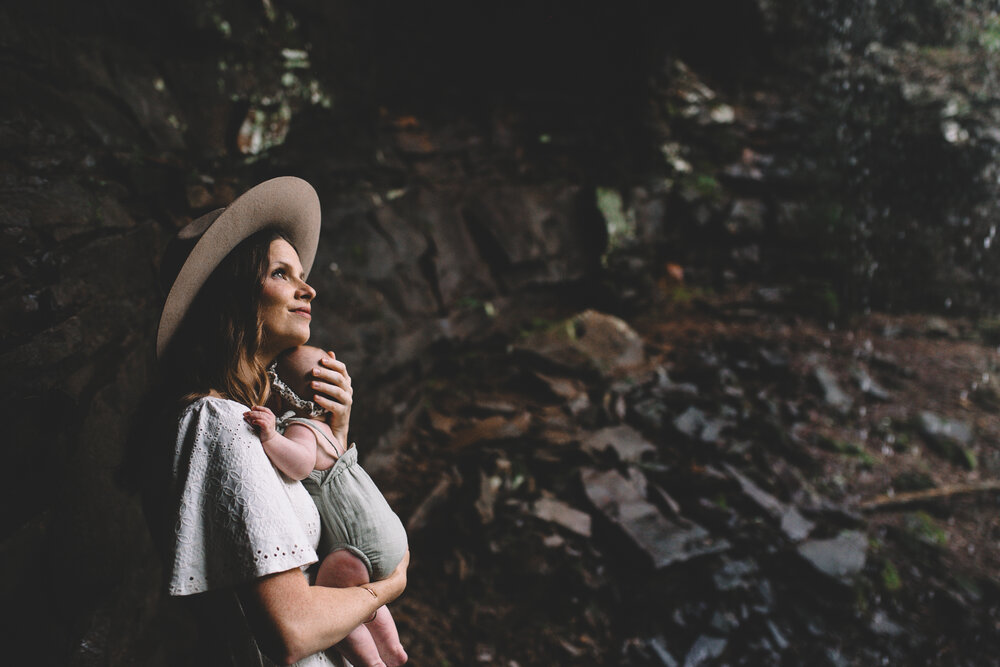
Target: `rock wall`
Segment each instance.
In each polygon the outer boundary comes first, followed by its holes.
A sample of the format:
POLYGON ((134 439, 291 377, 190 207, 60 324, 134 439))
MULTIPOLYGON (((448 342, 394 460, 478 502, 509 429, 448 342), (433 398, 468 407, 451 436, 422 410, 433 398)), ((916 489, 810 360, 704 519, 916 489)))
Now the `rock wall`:
POLYGON ((517 175, 514 155, 521 149, 501 117, 489 128, 450 118, 444 123, 377 108, 368 92, 351 89, 359 80, 330 63, 353 47, 350 38, 334 49, 325 41, 348 31, 338 25, 359 9, 321 4, 293 8, 239 3, 192 3, 171 5, 110 3, 88 10, 53 1, 0 9, 0 38, 9 57, 0 67, 5 96, 0 113, 2 204, 0 208, 0 366, 5 377, 2 414, 10 435, 4 450, 12 473, 4 487, 0 553, 5 570, 3 600, 18 611, 10 630, 21 638, 9 659, 46 664, 179 664, 189 662, 190 623, 160 597, 159 568, 136 499, 121 491, 117 478, 128 421, 152 375, 152 342, 159 308, 158 258, 170 234, 195 216, 225 204, 252 184, 279 174, 298 174, 316 186, 323 204, 323 240, 311 281, 319 289, 313 341, 337 350, 354 371, 359 397, 354 433, 368 445, 373 469, 391 462, 392 443, 418 399, 412 380, 431 362, 434 347, 488 332, 499 312, 520 294, 588 280, 600 266, 606 234, 589 185, 577 176, 517 175))

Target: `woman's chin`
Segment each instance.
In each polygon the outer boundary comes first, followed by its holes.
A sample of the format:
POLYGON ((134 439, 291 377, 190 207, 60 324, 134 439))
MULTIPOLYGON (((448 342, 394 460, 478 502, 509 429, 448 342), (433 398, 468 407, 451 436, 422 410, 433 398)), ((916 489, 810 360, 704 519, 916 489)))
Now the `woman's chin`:
POLYGON ((306 344, 310 337, 310 332, 308 326, 305 329, 279 337, 272 338, 264 341, 263 350, 270 350, 278 354, 284 351, 306 344))

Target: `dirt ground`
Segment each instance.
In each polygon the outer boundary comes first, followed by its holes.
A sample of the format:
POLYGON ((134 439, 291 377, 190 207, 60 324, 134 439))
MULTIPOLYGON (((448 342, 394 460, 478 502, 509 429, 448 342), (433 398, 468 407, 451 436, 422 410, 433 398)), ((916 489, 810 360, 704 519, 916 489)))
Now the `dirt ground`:
POLYGON ((643 340, 647 360, 630 377, 611 379, 564 372, 559 392, 537 380, 552 377, 511 352, 523 330, 558 316, 558 306, 541 318, 515 317, 499 334, 449 355, 424 384, 424 405, 398 454, 395 468, 377 480, 410 529, 413 558, 408 592, 392 607, 413 665, 671 664, 802 664, 818 656, 821 664, 871 664, 869 660, 905 660, 913 664, 984 664, 982 649, 969 644, 983 633, 999 630, 997 592, 1000 579, 1000 492, 985 487, 1000 477, 999 352, 980 322, 915 315, 897 316, 875 313, 834 324, 795 315, 797 308, 749 286, 679 298, 676 286, 663 288, 625 318, 643 340), (741 607, 705 584, 720 565, 651 569, 623 547, 589 504, 579 482, 579 469, 607 461, 578 447, 586 432, 615 421, 635 421, 622 396, 622 385, 640 386, 657 369, 667 369, 673 382, 698 386, 697 402, 707 411, 724 402, 743 410, 717 442, 698 453, 652 434, 659 453, 642 467, 679 505, 680 514, 706 525, 721 511, 729 513, 719 525, 733 546, 725 563, 749 554, 762 563, 783 549, 780 539, 726 506, 728 488, 717 471, 726 462, 739 462, 780 499, 801 508, 828 532, 843 526, 858 526, 870 540, 864 572, 851 586, 820 603, 801 602, 796 572, 764 564, 761 588, 775 588, 778 601, 731 633, 721 653, 698 654, 702 633, 719 634, 718 619, 741 607), (967 425, 973 436, 958 453, 939 453, 920 429, 918 417, 924 411, 967 425), (533 501, 554 496, 596 517, 592 534, 580 534, 532 515, 533 501), (832 407, 813 377, 816 367, 828 368, 851 403, 846 409, 832 407), (769 445, 752 424, 779 424, 781 447, 769 445), (762 350, 782 358, 777 374, 745 360, 760 358, 762 350), (910 492, 940 494, 892 505, 910 492), (798 623, 801 608, 820 620, 798 623), (727 385, 715 376, 738 378, 727 385), (666 659, 657 647, 670 646, 666 659), (836 646, 824 636, 838 634, 836 646))

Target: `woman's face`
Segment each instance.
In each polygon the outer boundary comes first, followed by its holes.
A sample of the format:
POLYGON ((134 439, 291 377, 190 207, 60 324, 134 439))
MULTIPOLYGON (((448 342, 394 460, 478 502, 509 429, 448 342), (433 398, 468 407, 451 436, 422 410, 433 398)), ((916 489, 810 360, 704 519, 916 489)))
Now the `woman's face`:
POLYGON ((304 281, 304 273, 296 251, 291 244, 281 238, 271 242, 269 249, 268 268, 263 285, 260 300, 260 320, 263 332, 261 353, 268 364, 282 351, 305 343, 310 337, 311 303, 317 292, 304 281))

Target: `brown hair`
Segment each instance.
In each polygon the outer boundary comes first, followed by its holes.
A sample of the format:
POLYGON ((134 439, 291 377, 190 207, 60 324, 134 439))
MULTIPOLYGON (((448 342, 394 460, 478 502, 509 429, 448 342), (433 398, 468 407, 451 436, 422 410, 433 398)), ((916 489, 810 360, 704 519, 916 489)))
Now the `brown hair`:
POLYGON ((178 413, 190 402, 215 390, 223 397, 251 406, 265 403, 269 394, 269 385, 263 364, 257 357, 263 334, 260 318, 260 298, 269 263, 269 248, 274 239, 290 240, 278 231, 267 229, 252 235, 235 247, 218 266, 201 289, 168 347, 159 360, 156 379, 132 416, 125 455, 117 473, 118 484, 127 491, 141 494, 143 506, 156 547, 164 554, 166 536, 162 527, 169 524, 165 503, 178 413))
POLYGON ((259 308, 261 293, 269 263, 269 247, 275 239, 289 240, 278 231, 267 229, 250 236, 233 249, 214 271, 199 292, 161 360, 161 370, 166 390, 183 405, 214 390, 225 398, 250 406, 263 404, 268 398, 269 388, 264 365, 258 356, 263 334, 259 308))

